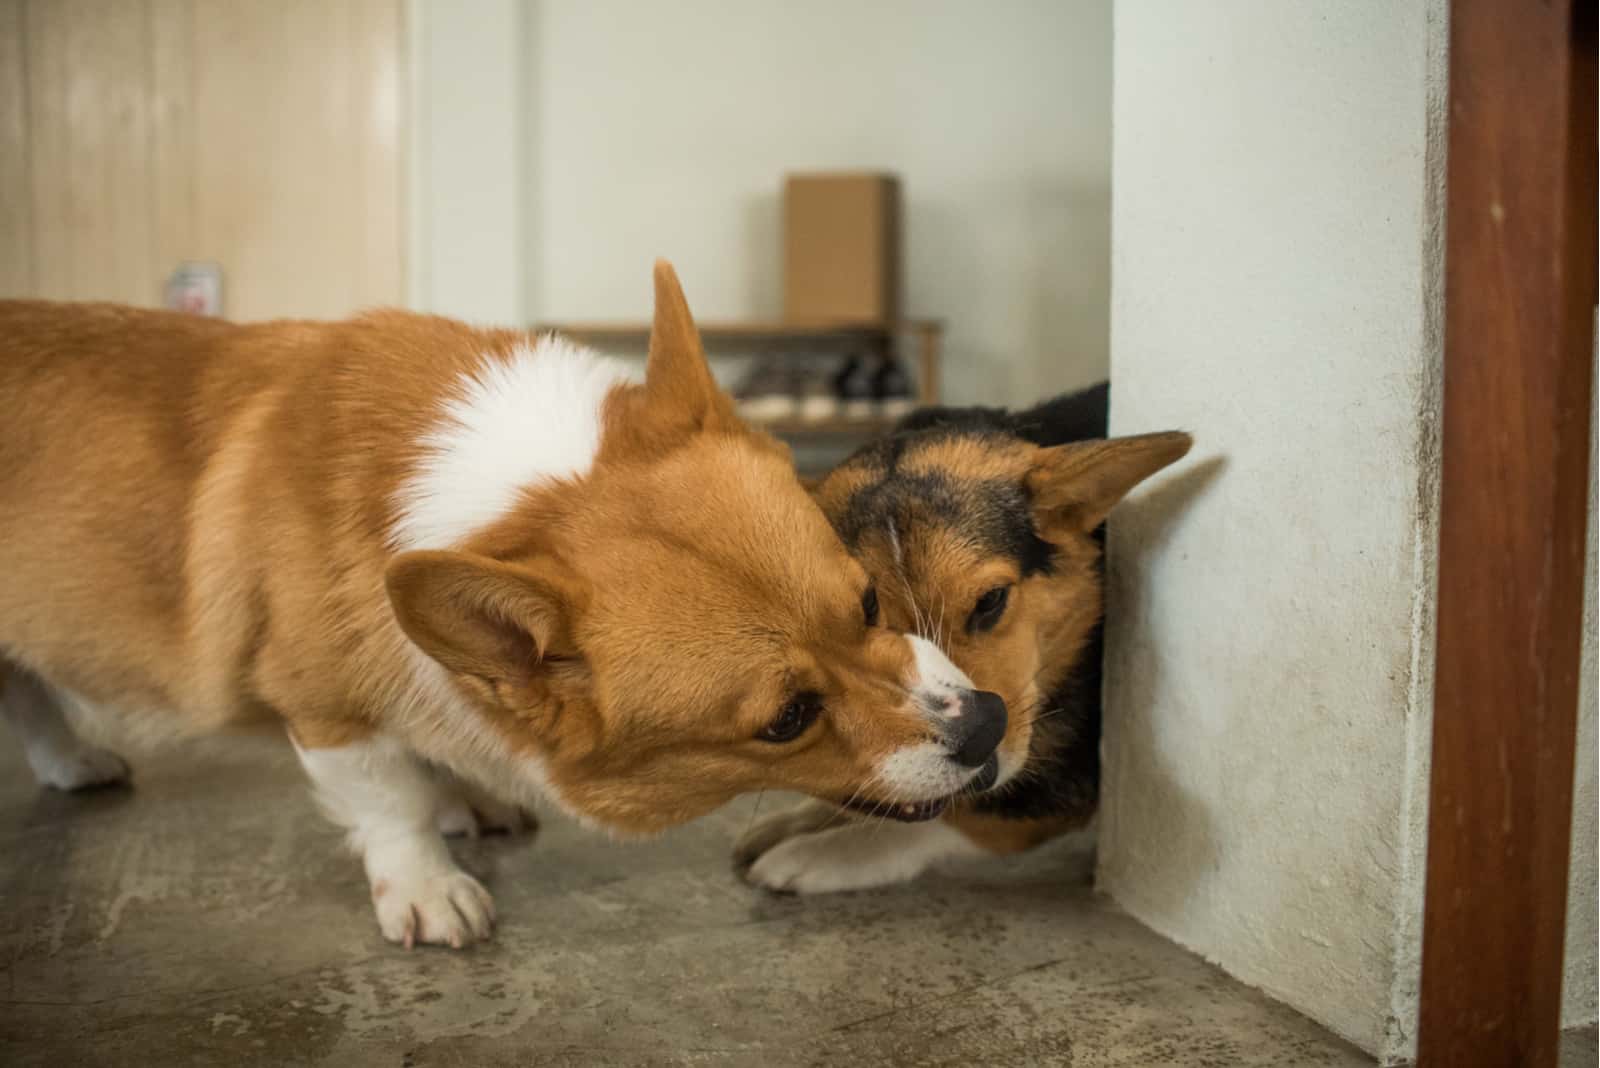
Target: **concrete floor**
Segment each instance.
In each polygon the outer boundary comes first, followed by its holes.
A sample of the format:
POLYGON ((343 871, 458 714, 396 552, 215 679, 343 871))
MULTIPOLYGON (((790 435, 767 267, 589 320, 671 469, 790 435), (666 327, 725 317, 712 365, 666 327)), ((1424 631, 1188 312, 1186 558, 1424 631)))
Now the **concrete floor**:
POLYGON ((744 887, 728 867, 728 844, 751 814, 747 803, 649 844, 616 845, 552 816, 534 840, 493 839, 461 844, 458 854, 496 893, 501 922, 494 942, 469 952, 397 949, 379 938, 359 867, 313 808, 297 769, 281 754, 222 762, 173 755, 136 762, 137 788, 69 797, 35 788, 10 737, 0 737, 0 959, 0 1063, 13 1067, 62 1064, 283 1066, 586 1065, 1188 1065, 1370 1065, 1358 1051, 1140 927, 1088 891, 1088 857, 1062 847, 889 891, 824 899, 775 898, 744 887))

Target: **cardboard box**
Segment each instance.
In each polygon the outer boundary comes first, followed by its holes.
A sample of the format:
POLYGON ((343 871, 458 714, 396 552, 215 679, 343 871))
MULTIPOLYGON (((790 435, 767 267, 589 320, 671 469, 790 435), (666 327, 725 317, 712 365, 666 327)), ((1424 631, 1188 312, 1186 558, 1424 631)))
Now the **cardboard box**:
POLYGON ((880 323, 896 321, 900 314, 900 192, 898 179, 890 174, 793 174, 786 178, 784 196, 784 313, 786 320, 799 323, 820 322, 880 323))

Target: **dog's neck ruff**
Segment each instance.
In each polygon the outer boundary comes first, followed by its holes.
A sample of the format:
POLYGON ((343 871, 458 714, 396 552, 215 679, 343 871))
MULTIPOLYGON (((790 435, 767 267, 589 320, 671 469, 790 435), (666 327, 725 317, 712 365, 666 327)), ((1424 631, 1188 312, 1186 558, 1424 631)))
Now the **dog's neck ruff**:
POLYGON ((485 354, 477 368, 459 379, 441 407, 436 422, 422 440, 422 457, 398 494, 391 544, 398 551, 451 548, 505 515, 524 490, 559 480, 580 479, 590 472, 601 442, 605 401, 614 389, 638 380, 632 368, 558 336, 546 335, 501 354, 485 354))

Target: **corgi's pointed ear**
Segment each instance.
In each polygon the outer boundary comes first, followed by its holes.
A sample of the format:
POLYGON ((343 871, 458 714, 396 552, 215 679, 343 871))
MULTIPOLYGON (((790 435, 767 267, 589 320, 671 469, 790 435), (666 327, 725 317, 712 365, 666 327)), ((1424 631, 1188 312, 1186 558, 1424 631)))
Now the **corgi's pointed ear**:
POLYGON ((659 417, 692 427, 704 427, 713 417, 731 413, 731 407, 714 380, 704 352, 702 341, 674 270, 666 260, 657 260, 654 269, 655 306, 646 367, 645 390, 647 405, 659 417))
POLYGON ((1181 432, 1165 432, 1129 437, 1090 441, 1039 449, 1027 481, 1036 514, 1046 529, 1066 527, 1087 534, 1101 524, 1116 504, 1140 482, 1186 455, 1192 444, 1191 436, 1181 432))
POLYGON ((511 564, 464 552, 420 551, 399 554, 387 567, 385 581, 392 608, 403 631, 422 650, 452 672, 482 681, 495 694, 527 685, 549 658, 576 655, 571 641, 573 616, 579 604, 576 592, 555 563, 511 564))

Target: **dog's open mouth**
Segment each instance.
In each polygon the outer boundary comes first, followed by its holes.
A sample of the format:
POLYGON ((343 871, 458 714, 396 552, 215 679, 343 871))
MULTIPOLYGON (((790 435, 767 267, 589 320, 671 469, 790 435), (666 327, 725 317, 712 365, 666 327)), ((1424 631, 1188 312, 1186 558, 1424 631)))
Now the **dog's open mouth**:
POLYGON ((869 816, 905 822, 919 822, 934 819, 941 815, 951 802, 963 796, 971 796, 984 792, 994 785, 999 775, 998 754, 991 756, 974 777, 961 791, 945 797, 913 802, 885 802, 855 797, 844 804, 844 808, 869 816))

